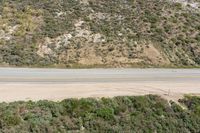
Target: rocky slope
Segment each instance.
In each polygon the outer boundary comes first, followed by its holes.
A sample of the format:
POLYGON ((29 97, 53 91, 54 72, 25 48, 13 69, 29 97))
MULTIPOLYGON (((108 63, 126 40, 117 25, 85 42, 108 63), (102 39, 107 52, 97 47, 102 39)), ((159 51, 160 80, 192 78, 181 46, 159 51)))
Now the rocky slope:
POLYGON ((169 66, 200 66, 200 0, 108 0, 39 0, 35 1, 19 0, 2 0, 0 3, 0 64, 8 66, 42 66, 65 67, 125 67, 148 66, 160 67, 169 66))

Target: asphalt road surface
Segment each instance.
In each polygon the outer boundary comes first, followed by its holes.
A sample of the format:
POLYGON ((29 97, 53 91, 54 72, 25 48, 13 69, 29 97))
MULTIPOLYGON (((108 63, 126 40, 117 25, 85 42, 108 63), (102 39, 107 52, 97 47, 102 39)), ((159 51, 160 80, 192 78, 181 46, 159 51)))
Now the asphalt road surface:
POLYGON ((65 83, 63 84, 72 83, 101 83, 108 82, 113 83, 118 82, 116 83, 123 82, 132 82, 139 81, 143 82, 148 81, 156 82, 161 81, 165 82, 169 81, 174 82, 200 82, 200 69, 36 69, 14 68, 0 68, 0 81, 1 83, 5 82, 14 83, 27 83, 25 82, 36 83, 40 84, 47 83, 51 84, 58 83, 65 83))
POLYGON ((67 98, 95 97, 113 96, 124 95, 133 95, 156 94, 165 96, 168 98, 178 98, 184 94, 200 94, 200 69, 44 69, 10 68, 0 68, 0 101, 9 101, 7 102, 18 100, 38 100, 42 99, 55 100, 61 100, 67 98))

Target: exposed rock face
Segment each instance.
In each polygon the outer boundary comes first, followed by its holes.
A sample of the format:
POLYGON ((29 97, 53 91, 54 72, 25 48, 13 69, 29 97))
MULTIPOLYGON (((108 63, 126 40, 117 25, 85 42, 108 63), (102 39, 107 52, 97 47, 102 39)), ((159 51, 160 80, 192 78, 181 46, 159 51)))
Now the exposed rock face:
POLYGON ((184 6, 186 8, 198 10, 200 10, 200 6, 199 2, 198 2, 194 0, 169 0, 175 3, 179 3, 183 5, 181 6, 184 6))

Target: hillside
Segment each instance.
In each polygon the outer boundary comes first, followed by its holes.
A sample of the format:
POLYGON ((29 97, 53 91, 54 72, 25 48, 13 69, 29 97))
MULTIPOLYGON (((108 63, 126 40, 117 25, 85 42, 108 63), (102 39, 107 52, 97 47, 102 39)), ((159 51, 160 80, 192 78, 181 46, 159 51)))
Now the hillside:
POLYGON ((173 102, 169 102, 157 96, 148 95, 150 96, 124 97, 116 97, 112 99, 107 98, 103 98, 98 100, 89 98, 87 99, 67 99, 60 102, 43 101, 33 102, 32 101, 26 102, 0 103, 0 133, 16 133, 20 132, 39 133, 67 133, 65 132, 74 133, 87 133, 92 132, 99 133, 104 132, 115 133, 124 132, 129 133, 133 132, 142 133, 167 133, 171 132, 176 133, 200 133, 200 97, 187 97, 179 101, 185 109, 184 109, 179 105, 173 102))
POLYGON ((179 67, 184 66, 189 67, 196 67, 200 66, 200 4, 199 0, 120 0, 0 0, 0 62, 1 66, 32 66, 43 67, 47 66, 58 67, 135 67, 139 66, 168 67, 179 67))

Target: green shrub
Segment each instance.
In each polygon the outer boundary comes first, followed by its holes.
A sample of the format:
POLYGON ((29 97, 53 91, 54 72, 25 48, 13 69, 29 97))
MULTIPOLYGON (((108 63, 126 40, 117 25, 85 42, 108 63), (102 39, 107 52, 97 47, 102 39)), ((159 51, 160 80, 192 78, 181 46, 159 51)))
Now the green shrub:
POLYGON ((97 116, 102 118, 106 120, 110 120, 114 118, 114 110, 111 108, 99 108, 101 109, 97 109, 96 112, 97 116))
POLYGON ((90 99, 67 99, 60 102, 45 101, 31 102, 32 101, 26 102, 0 103, 0 132, 70 132, 82 132, 80 131, 89 132, 200 132, 200 107, 200 98, 198 97, 187 96, 183 99, 179 100, 180 104, 188 109, 184 109, 176 103, 171 101, 170 104, 165 100, 158 96, 149 95, 147 96, 132 96, 109 98, 103 98, 98 100, 89 98, 90 99))

